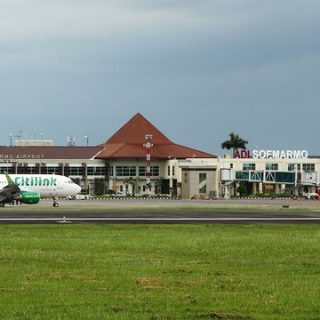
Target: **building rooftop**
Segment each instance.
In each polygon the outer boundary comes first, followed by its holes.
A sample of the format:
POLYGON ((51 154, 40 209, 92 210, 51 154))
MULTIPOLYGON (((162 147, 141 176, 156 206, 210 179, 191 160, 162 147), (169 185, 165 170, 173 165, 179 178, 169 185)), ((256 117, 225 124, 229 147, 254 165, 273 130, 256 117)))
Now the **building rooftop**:
POLYGON ((153 146, 151 149, 151 157, 159 159, 200 158, 216 158, 215 155, 177 144, 173 142, 169 139, 144 117, 139 113, 137 113, 110 138, 105 143, 101 152, 97 157, 101 159, 130 158, 135 158, 137 159, 146 157, 146 150, 143 146, 145 142, 145 136, 151 134, 153 137, 152 142, 153 146))
POLYGON ((170 140, 151 123, 139 113, 137 113, 113 135, 103 144, 96 146, 28 146, 24 145, 16 146, 0 146, 0 161, 28 159, 77 159, 82 160, 95 159, 145 159, 146 155, 146 150, 143 146, 145 142, 145 136, 151 134, 153 137, 152 141, 151 156, 154 159, 173 159, 196 158, 216 158, 215 155, 177 144, 170 140))
POLYGON ((74 146, 70 147, 66 146, 0 146, 0 161, 10 160, 33 159, 80 159, 78 160, 93 159, 101 150, 101 146, 88 147, 84 146, 74 146))

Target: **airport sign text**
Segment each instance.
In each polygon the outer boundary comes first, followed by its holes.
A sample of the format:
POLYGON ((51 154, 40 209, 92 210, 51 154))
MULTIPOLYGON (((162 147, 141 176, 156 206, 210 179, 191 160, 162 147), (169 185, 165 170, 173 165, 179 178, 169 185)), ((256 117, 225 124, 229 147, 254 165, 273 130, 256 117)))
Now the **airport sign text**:
POLYGON ((252 152, 249 150, 237 150, 235 154, 236 159, 237 158, 243 158, 264 159, 304 159, 308 158, 308 151, 304 150, 253 150, 252 152))

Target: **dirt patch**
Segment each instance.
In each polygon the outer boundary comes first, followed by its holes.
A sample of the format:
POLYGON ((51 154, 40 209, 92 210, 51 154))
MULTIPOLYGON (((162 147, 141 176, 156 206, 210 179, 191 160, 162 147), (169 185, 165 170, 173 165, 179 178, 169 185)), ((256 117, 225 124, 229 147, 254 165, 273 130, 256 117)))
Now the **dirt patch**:
POLYGON ((197 318, 204 319, 213 319, 220 320, 218 319, 227 320, 251 320, 253 319, 249 316, 236 313, 232 313, 214 312, 208 312, 206 313, 199 314, 198 313, 197 318))

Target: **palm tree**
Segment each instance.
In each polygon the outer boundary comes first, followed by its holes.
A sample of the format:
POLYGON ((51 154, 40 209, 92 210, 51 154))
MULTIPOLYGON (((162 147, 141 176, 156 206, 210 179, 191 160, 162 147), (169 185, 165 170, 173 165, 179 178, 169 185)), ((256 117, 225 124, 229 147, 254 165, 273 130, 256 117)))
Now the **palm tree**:
POLYGON ((124 179, 124 183, 126 187, 126 195, 128 192, 128 185, 131 185, 132 187, 132 194, 134 197, 134 190, 135 182, 133 181, 133 177, 127 177, 124 179))
POLYGON ((235 132, 231 132, 229 135, 229 139, 225 141, 221 144, 222 149, 226 149, 228 150, 232 149, 233 151, 233 157, 235 157, 235 155, 238 149, 246 149, 246 145, 249 142, 241 138, 240 137, 239 135, 234 133, 235 132))

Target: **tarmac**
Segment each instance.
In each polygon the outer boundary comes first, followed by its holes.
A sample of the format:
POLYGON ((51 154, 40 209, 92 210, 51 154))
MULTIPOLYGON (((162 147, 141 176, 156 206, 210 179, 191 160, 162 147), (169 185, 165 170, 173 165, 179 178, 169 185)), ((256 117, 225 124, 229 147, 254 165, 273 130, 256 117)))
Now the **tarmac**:
POLYGON ((132 200, 100 200, 93 199, 89 200, 59 200, 59 208, 53 208, 51 200, 43 200, 37 205, 6 206, 5 208, 0 208, 0 224, 17 223, 21 224, 66 223, 129 223, 162 224, 210 224, 214 223, 233 224, 320 224, 320 201, 314 200, 267 199, 257 200, 250 199, 242 200, 132 200))

